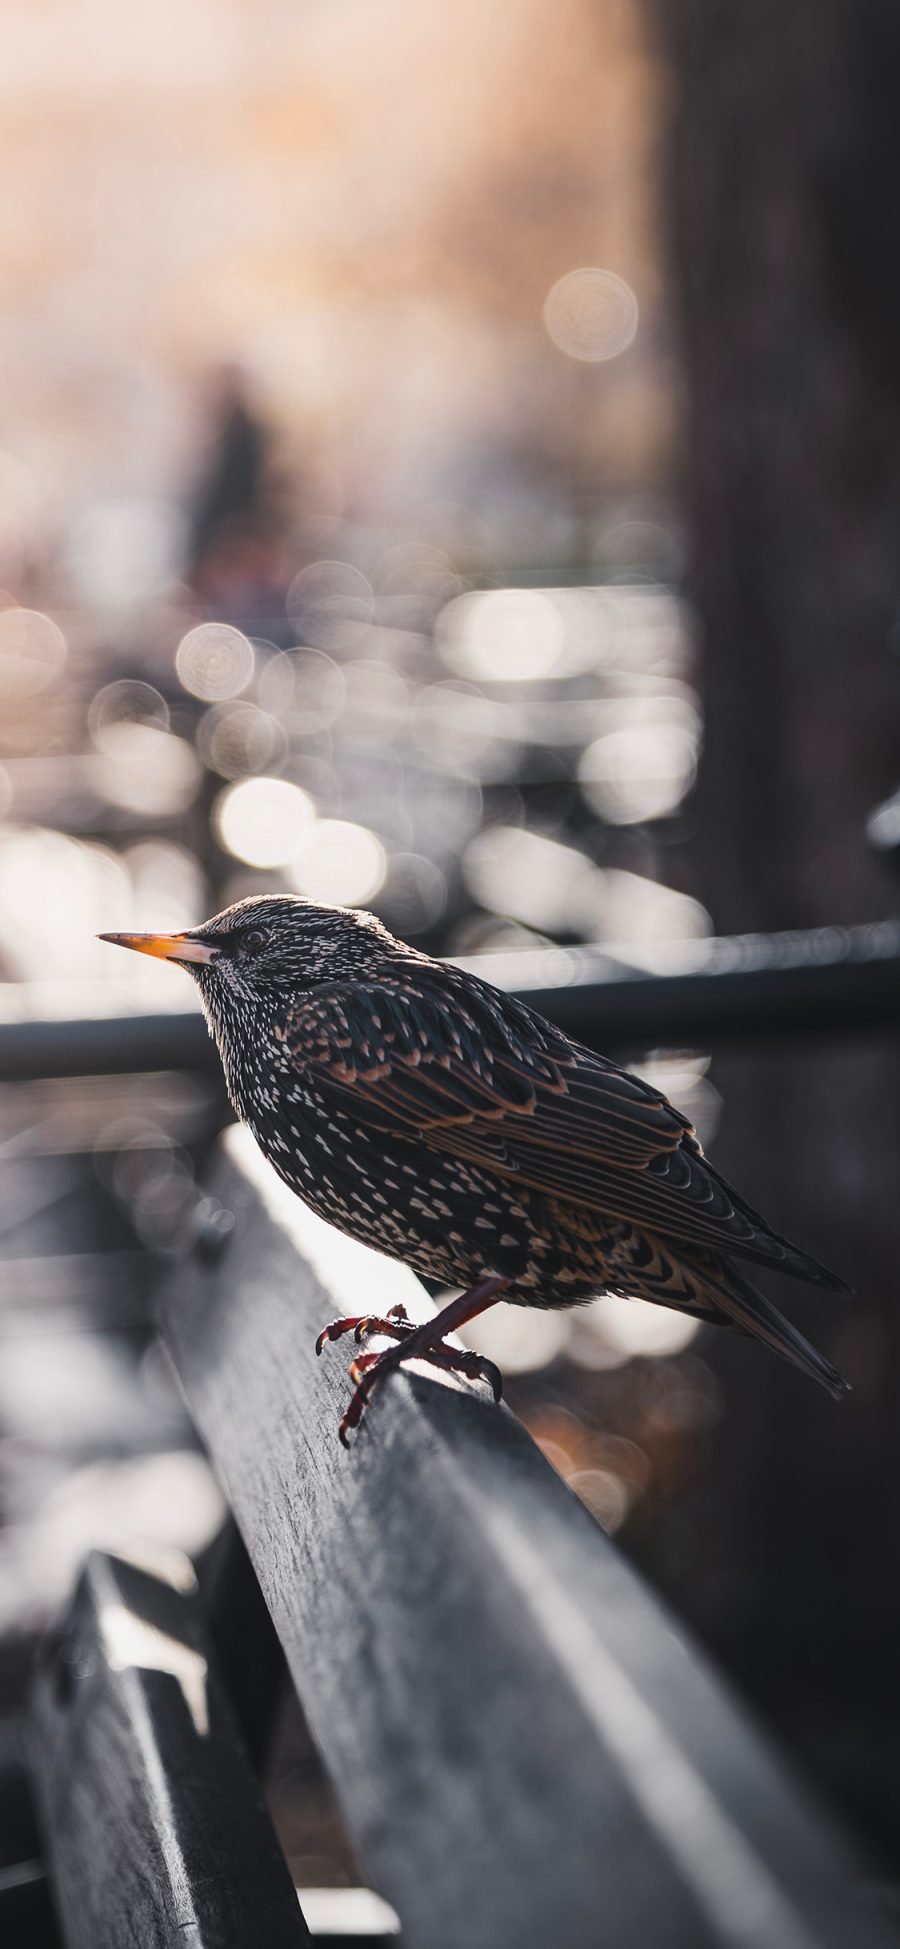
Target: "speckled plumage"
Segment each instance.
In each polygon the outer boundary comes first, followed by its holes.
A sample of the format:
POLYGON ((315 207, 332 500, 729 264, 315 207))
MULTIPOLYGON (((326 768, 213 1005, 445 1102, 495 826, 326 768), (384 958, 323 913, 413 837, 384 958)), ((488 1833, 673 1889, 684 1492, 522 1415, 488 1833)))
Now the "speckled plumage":
MULTIPOLYGON (((241 902, 181 938, 181 955, 204 954, 190 965, 222 1057, 231 1101, 282 1178, 322 1217, 434 1280, 481 1291, 485 1281, 515 1304, 563 1307, 605 1292, 656 1301, 755 1333, 837 1394, 844 1386, 834 1368, 751 1286, 734 1259, 766 1264, 825 1287, 843 1283, 771 1230, 707 1162, 688 1120, 645 1082, 574 1042, 519 1001, 448 964, 435 962, 395 939, 371 915, 275 896, 241 902)), ((412 1353, 409 1327, 395 1325, 396 1348, 357 1361, 359 1411, 377 1373, 412 1353)), ((416 1335, 416 1355, 429 1350, 424 1329, 416 1335)))

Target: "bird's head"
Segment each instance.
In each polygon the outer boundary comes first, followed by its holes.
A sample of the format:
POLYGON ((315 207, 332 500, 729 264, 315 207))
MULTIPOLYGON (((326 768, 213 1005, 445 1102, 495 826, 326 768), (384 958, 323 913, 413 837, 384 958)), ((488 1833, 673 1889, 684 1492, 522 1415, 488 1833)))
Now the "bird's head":
POLYGON ((373 915, 353 909, 324 907, 296 896, 268 895, 241 900, 195 928, 176 934, 102 934, 100 939, 182 965, 196 979, 205 1004, 216 1013, 231 1000, 235 1004, 258 1003, 329 982, 365 977, 393 954, 413 952, 402 947, 373 915))

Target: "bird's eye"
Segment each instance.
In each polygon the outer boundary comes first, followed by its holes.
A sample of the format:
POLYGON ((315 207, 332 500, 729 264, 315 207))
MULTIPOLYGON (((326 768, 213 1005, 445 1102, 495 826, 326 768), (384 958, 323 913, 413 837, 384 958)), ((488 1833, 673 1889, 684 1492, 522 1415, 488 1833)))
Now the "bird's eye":
POLYGON ((248 931, 243 937, 243 944, 246 949, 255 950, 264 947, 269 937, 267 931, 263 929, 256 928, 248 931))

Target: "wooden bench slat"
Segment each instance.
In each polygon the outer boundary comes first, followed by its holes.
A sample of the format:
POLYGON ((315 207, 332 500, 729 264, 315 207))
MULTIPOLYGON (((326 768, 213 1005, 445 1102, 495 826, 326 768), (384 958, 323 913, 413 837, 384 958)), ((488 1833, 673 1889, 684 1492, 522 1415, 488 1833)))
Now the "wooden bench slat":
POLYGON ((241 1528, 305 1709, 369 1879, 397 1909, 409 1949, 596 1949, 597 1942, 637 1949, 878 1949, 896 1938, 857 1902, 854 1859, 828 1822, 811 1807, 680 1632, 511 1417, 469 1388, 404 1374, 377 1393, 350 1454, 339 1448, 335 1426, 349 1386, 341 1347, 316 1361, 313 1336, 331 1316, 403 1302, 422 1318, 430 1305, 412 1275, 325 1227, 281 1186, 244 1131, 225 1135, 212 1187, 236 1221, 220 1252, 195 1252, 164 1305, 164 1331, 190 1402, 241 1528))
POLYGON ((193 1598, 129 1560, 95 1552, 87 1560, 59 1646, 39 1676, 31 1725, 30 1756, 58 1913, 67 1949, 168 1949, 176 1943, 188 1949, 291 1949, 310 1940, 291 1879, 236 1728, 193 1598))

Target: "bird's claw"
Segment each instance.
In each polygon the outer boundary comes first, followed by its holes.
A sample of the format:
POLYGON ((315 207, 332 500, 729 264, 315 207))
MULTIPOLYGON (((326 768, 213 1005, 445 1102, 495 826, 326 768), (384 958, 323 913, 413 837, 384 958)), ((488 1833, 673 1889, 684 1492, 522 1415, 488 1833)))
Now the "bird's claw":
POLYGON ((338 1318, 328 1323, 320 1332, 315 1343, 316 1356, 321 1355, 325 1345, 338 1340, 351 1331, 358 1344, 369 1334, 378 1333, 397 1340, 403 1337, 404 1332, 413 1331, 403 1306, 398 1306, 390 1309, 384 1318, 369 1315, 338 1318))
POLYGON ((461 1358, 453 1349, 455 1357, 453 1361, 448 1363, 468 1376, 484 1380, 491 1388, 495 1402, 499 1404, 503 1395, 503 1382, 501 1372, 495 1363, 489 1359, 474 1352, 465 1354, 461 1358))
POLYGON ((377 1362, 380 1357, 377 1353, 371 1352, 358 1356, 352 1363, 349 1370, 351 1380, 358 1385, 364 1374, 377 1362))
MULTIPOLYGON (((495 1403, 501 1402, 503 1387, 501 1372, 494 1362, 472 1350, 453 1347, 442 1341, 415 1350, 408 1355, 401 1335, 396 1334, 398 1344, 381 1352, 365 1352, 354 1358, 349 1371, 355 1391, 339 1425, 339 1439, 345 1448, 349 1447, 349 1433, 358 1427, 376 1382, 398 1368, 407 1357, 419 1359, 442 1370, 460 1373, 470 1379, 481 1380, 490 1385, 495 1403)), ((369 1331, 388 1331, 388 1322, 406 1325, 408 1332, 413 1330, 402 1308, 392 1308, 384 1319, 363 1318, 332 1323, 345 1331, 351 1331, 359 1344, 369 1331)), ((336 1333, 330 1333, 331 1338, 341 1337, 336 1333)))
POLYGON ((335 1319, 327 1324, 318 1335, 315 1342, 315 1352, 317 1357, 321 1355, 325 1345, 340 1338, 343 1333, 356 1326, 357 1320, 335 1319))
POLYGON ((502 1375, 494 1362, 472 1350, 454 1348, 442 1341, 419 1357, 447 1370, 463 1374, 467 1378, 484 1380, 491 1388, 496 1403, 501 1402, 503 1389, 502 1375))
MULTIPOLYGON (((404 1306, 400 1302, 389 1309, 384 1317, 370 1315, 342 1317, 329 1322, 320 1332, 315 1343, 316 1356, 320 1355, 326 1344, 335 1342, 351 1332, 358 1346, 369 1334, 380 1334, 399 1342, 415 1330, 404 1306)), ((364 1374, 382 1359, 383 1355, 373 1353, 360 1355, 353 1363, 350 1370, 356 1389, 349 1406, 339 1425, 339 1438, 344 1447, 349 1447, 348 1432, 357 1426, 362 1416, 370 1388, 361 1391, 360 1384, 364 1374)))

